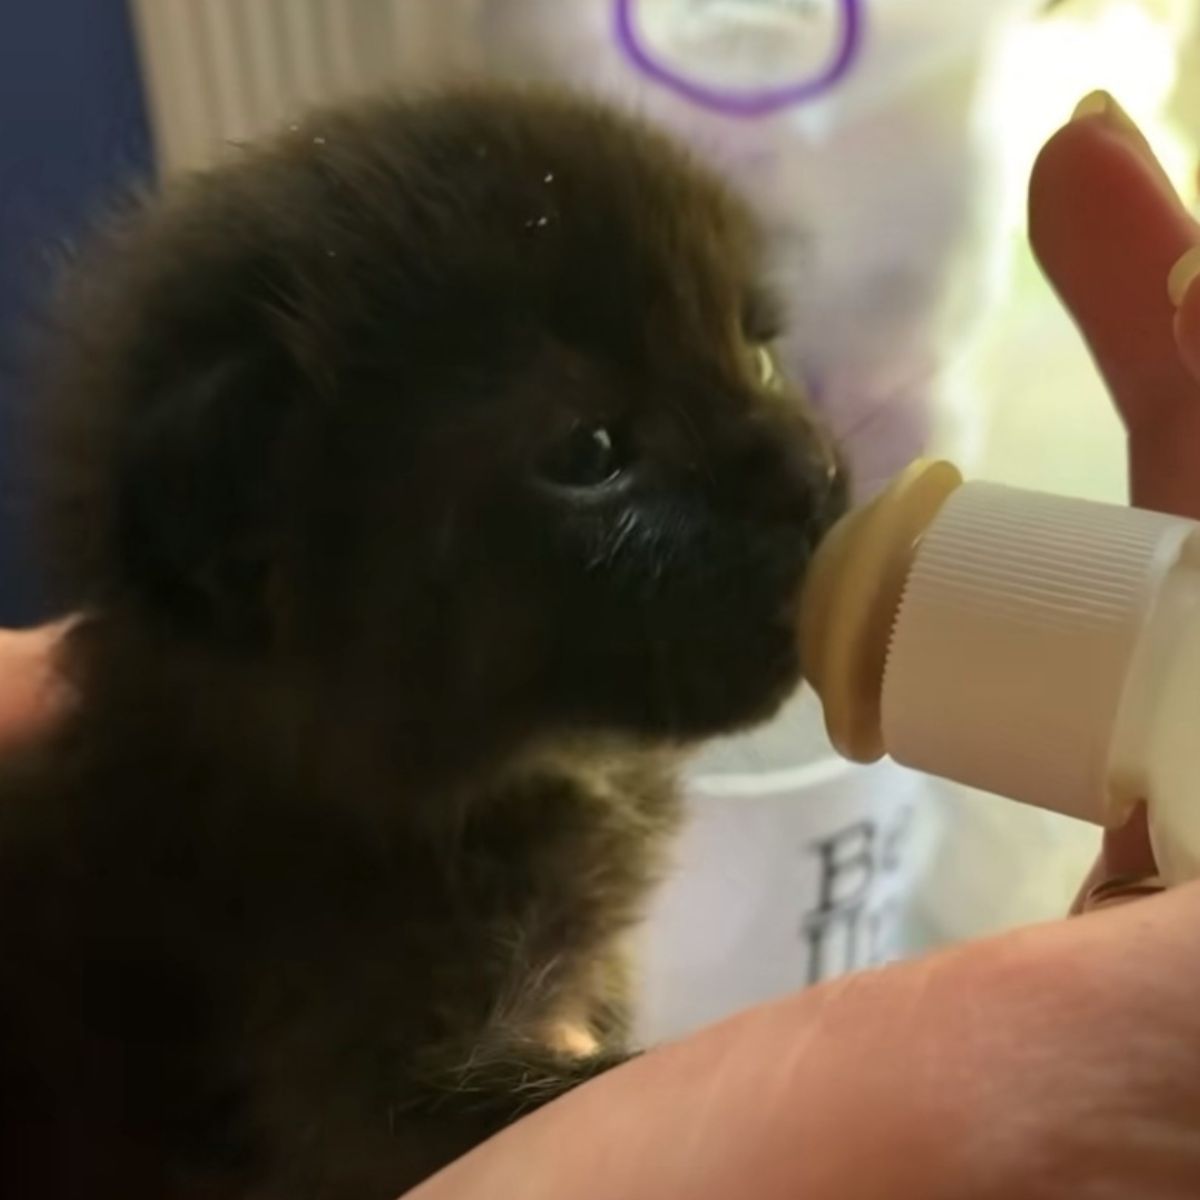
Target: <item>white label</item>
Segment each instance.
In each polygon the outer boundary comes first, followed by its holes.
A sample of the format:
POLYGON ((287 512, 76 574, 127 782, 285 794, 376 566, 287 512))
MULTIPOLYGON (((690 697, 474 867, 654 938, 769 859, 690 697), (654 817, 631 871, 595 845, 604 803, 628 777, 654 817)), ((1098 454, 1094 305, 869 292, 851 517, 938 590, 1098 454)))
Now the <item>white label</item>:
POLYGON ((906 902, 922 863, 916 824, 924 780, 886 762, 873 768, 847 768, 822 778, 814 773, 807 787, 794 772, 763 773, 759 795, 738 794, 718 778, 711 790, 698 778, 688 792, 690 821, 677 853, 678 869, 657 899, 640 946, 641 988, 638 1035, 648 1044, 681 1035, 742 1009, 849 971, 884 963, 898 955, 906 902))

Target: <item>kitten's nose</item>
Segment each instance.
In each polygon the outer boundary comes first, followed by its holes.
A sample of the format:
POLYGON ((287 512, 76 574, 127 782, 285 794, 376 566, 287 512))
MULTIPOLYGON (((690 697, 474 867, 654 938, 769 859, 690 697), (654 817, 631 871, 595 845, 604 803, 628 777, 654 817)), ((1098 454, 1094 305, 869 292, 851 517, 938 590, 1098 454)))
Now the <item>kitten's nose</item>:
POLYGON ((812 429, 775 428, 742 445, 730 468, 740 507, 755 519, 799 524, 814 537, 818 537, 847 509, 849 490, 846 470, 831 441, 812 429))

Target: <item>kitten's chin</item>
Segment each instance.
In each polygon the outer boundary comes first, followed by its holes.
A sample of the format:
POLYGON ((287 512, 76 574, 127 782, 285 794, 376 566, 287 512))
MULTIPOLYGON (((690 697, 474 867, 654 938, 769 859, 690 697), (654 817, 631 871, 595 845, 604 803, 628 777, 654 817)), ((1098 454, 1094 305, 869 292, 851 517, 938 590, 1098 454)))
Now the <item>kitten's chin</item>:
POLYGON ((790 631, 780 631, 778 638, 768 638, 751 654, 711 655, 701 666, 686 673, 679 683, 673 702, 664 703, 656 715, 662 726, 658 732, 686 741, 697 742, 750 730, 771 720, 802 685, 803 679, 798 648, 790 631))
POLYGON ((742 711, 730 713, 727 719, 710 730, 704 737, 724 736, 748 731, 767 723, 777 715, 803 684, 803 678, 798 669, 770 687, 754 702, 749 703, 742 711))

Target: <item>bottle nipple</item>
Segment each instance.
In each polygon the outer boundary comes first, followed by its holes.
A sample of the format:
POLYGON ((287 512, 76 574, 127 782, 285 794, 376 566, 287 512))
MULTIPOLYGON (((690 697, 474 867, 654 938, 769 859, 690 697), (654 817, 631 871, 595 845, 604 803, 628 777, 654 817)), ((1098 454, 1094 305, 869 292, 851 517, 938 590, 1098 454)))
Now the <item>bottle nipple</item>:
POLYGON ((919 460, 906 469, 877 498, 843 518, 821 543, 810 567, 801 616, 801 651, 807 680, 820 697, 831 742, 843 757, 862 764, 876 761, 885 754, 881 724, 881 698, 886 658, 895 620, 919 539, 951 493, 964 482, 958 470, 947 462, 919 460))

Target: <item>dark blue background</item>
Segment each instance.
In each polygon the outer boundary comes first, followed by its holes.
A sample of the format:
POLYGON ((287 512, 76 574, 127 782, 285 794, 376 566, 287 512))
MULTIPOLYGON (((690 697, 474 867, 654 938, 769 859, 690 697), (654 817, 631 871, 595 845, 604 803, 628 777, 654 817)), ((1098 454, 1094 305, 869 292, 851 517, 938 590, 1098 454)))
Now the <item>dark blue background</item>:
POLYGON ((7 4, 0 39, 0 626, 28 623, 46 614, 52 602, 34 578, 28 541, 29 523, 30 465, 21 453, 28 392, 21 379, 22 328, 36 315, 39 298, 50 278, 49 263, 55 244, 79 231, 89 213, 128 178, 145 175, 152 169, 152 152, 131 23, 122 0, 20 0, 7 4))

